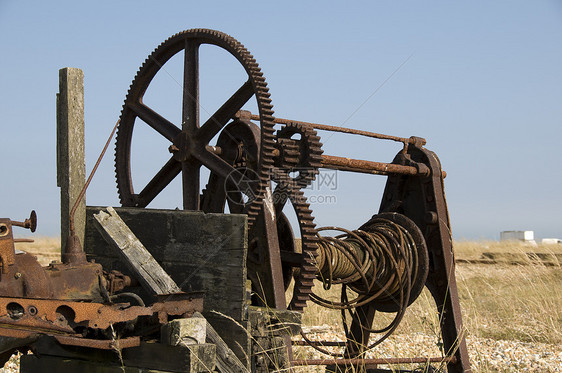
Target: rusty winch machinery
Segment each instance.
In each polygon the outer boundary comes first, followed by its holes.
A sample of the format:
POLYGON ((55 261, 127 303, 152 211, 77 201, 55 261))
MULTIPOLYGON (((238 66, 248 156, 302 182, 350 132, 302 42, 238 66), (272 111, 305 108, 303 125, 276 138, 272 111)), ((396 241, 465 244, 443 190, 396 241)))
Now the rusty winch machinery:
MULTIPOLYGON (((115 168, 120 203, 127 207, 146 208, 177 177, 181 178, 183 209, 215 213, 247 214, 248 220, 248 243, 247 272, 252 284, 252 304, 302 312, 310 301, 342 312, 347 342, 331 343, 341 347, 341 352, 326 351, 325 344, 304 337, 304 342, 328 354, 326 362, 293 360, 293 365, 317 364, 351 366, 367 362, 366 351, 383 341, 395 331, 408 307, 426 286, 434 298, 442 330, 443 355, 436 360, 446 365, 449 372, 470 371, 455 279, 451 232, 443 184, 445 174, 436 155, 424 147, 427 141, 418 137, 405 138, 315 123, 276 118, 265 78, 253 56, 238 41, 220 31, 193 29, 176 34, 158 46, 142 65, 132 83, 124 103, 116 136, 115 168), (322 169, 387 176, 387 181, 377 213, 363 225, 352 230, 333 226, 317 228, 304 191, 322 169), (246 73, 240 87, 202 124, 200 120, 199 53, 201 46, 221 49, 237 60, 246 73), (181 123, 174 123, 144 103, 143 98, 155 76, 175 55, 183 55, 183 91, 181 123), (399 143, 401 148, 390 164, 325 155, 318 131, 344 133, 399 143), (134 189, 131 149, 137 127, 147 125, 167 140, 169 159, 142 189, 134 189), (341 299, 322 299, 315 287, 327 288, 341 286, 341 299), (394 313, 393 320, 383 327, 374 324, 377 313, 394 313), (209 175, 208 181, 200 179, 204 168, 209 175), (253 113, 244 109, 250 104, 258 109, 253 113), (288 215, 296 216, 296 226, 292 225, 288 215)), ((111 301, 116 288, 122 289, 135 280, 116 273, 104 273, 100 265, 84 261, 79 254, 67 256, 60 264, 41 269, 32 258, 16 255, 10 228, 16 225, 34 228, 35 220, 34 215, 23 224, 0 219, 2 272, 0 300, 7 311, 1 323, 14 325, 11 332, 0 331, 3 336, 25 337, 21 314, 32 313, 30 298, 60 299, 41 327, 60 329, 60 344, 73 339, 62 332, 76 333, 78 325, 84 334, 106 330, 108 320, 119 320, 130 328, 136 327, 127 322, 140 316, 166 318, 170 315, 189 314, 199 309, 193 297, 178 297, 172 308, 169 301, 119 310, 119 303, 111 301), (69 288, 75 267, 79 265, 82 288, 69 288), (84 298, 94 302, 81 303, 84 298)), ((90 336, 89 343, 101 345, 110 341, 90 336)), ((417 362, 414 358, 396 358, 397 363, 417 362)))

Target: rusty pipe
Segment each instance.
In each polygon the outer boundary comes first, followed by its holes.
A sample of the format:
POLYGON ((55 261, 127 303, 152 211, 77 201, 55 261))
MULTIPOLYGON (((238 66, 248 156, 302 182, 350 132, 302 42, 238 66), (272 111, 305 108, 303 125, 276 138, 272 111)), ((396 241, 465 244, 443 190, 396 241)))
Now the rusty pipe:
POLYGON ((385 163, 354 159, 327 155, 322 155, 322 167, 330 169, 363 173, 386 175, 393 174, 416 175, 421 174, 416 167, 385 163))
POLYGON ((359 358, 349 359, 351 358, 343 359, 310 359, 294 360, 291 362, 292 366, 322 365, 358 365, 358 364, 362 365, 397 364, 412 364, 435 363, 439 363, 443 362, 448 363, 453 363, 457 361, 456 357, 453 356, 449 357, 434 357, 428 358, 424 357, 404 358, 387 358, 367 359, 359 358))

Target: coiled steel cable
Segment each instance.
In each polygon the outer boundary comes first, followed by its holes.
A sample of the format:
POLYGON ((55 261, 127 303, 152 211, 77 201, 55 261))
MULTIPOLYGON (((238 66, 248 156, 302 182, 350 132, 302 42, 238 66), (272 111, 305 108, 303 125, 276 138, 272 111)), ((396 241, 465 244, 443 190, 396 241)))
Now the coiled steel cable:
MULTIPOLYGON (((420 254, 426 253, 425 243, 421 234, 417 228, 409 229, 384 215, 375 216, 358 230, 350 231, 340 227, 322 227, 316 231, 334 231, 342 233, 334 237, 318 235, 318 255, 317 259, 318 273, 317 278, 323 283, 324 289, 328 290, 334 285, 342 284, 340 302, 325 299, 316 294, 311 295, 312 301, 324 307, 341 310, 345 332, 349 337, 349 331, 346 322, 346 311, 351 314, 356 308, 371 303, 375 309, 386 312, 397 312, 392 321, 385 327, 374 329, 363 326, 364 330, 374 333, 385 333, 367 348, 373 348, 391 335, 400 323, 407 307, 419 294, 427 276, 426 263, 427 258, 420 254), (348 288, 357 294, 352 299, 348 298, 348 288)), ((333 353, 316 346, 312 346, 323 353, 335 356, 342 356, 342 354, 333 353)), ((304 334, 305 341, 310 341, 304 334)), ((407 219, 401 215, 402 220, 407 219)))

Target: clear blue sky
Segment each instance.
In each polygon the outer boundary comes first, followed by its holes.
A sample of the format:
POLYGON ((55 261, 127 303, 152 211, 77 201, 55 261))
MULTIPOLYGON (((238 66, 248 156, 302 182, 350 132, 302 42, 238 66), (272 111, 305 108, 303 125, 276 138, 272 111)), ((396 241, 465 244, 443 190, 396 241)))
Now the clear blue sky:
MULTIPOLYGON (((56 185, 55 128, 55 96, 58 90, 58 69, 68 66, 82 68, 85 74, 87 171, 92 167, 119 113, 126 91, 140 64, 159 43, 180 30, 199 27, 221 30, 237 38, 254 54, 268 80, 276 116, 344 126, 407 137, 414 134, 428 139, 427 147, 436 152, 448 174, 445 185, 455 239, 498 239, 501 230, 534 230, 537 237, 562 237, 562 180, 560 143, 562 136, 562 1, 544 1, 396 2, 390 1, 326 2, 136 1, 57 2, 0 0, 0 110, 2 174, 0 216, 20 220, 34 208, 39 216, 38 235, 58 235, 59 225, 59 191, 56 185), (410 60, 362 106, 362 104, 410 55, 410 60)), ((318 224, 356 228, 377 211, 385 178, 338 174, 338 189, 319 192, 337 196, 337 203, 313 205, 318 224)), ((395 145, 336 135, 324 139, 326 153, 389 162, 400 148, 395 145)), ((113 172, 113 151, 109 151, 86 197, 89 205, 116 205, 118 201, 113 172)), ((201 86, 211 108, 221 87, 215 80, 226 75, 220 64, 210 61, 208 86, 201 86)), ((168 92, 155 96, 165 111, 178 110, 181 91, 168 79, 168 92)), ((153 133, 139 134, 138 144, 148 168, 159 166, 158 155, 151 156, 153 133)), ((155 205, 172 208, 177 205, 172 191, 155 205)))

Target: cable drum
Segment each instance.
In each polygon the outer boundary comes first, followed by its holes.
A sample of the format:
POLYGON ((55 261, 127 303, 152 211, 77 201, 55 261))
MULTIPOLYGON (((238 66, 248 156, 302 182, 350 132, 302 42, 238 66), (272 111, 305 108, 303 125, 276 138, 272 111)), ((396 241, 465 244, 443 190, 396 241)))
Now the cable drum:
MULTIPOLYGON (((397 213, 383 213, 374 216, 357 230, 350 231, 340 227, 328 227, 320 228, 316 231, 338 231, 340 235, 333 237, 318 235, 317 278, 324 284, 324 289, 328 290, 334 285, 341 285, 341 297, 339 302, 327 300, 313 293, 311 297, 312 301, 324 307, 341 310, 344 329, 348 335, 345 312, 353 313, 356 308, 367 305, 378 311, 397 313, 387 326, 376 329, 370 329, 371 325, 362 327, 372 333, 385 333, 368 347, 371 348, 380 343, 393 333, 402 319, 406 309, 421 293, 427 279, 429 267, 428 253, 424 237, 415 223, 405 216, 397 213), (348 289, 352 290, 356 295, 350 300, 348 289)), ((325 353, 333 353, 314 347, 325 353)))
POLYGON ((423 235, 415 223, 405 216, 397 213, 382 213, 375 216, 357 230, 351 231, 338 227, 325 227, 317 229, 319 231, 338 231, 342 233, 336 237, 318 236, 318 279, 323 282, 325 290, 336 284, 346 285, 357 294, 356 298, 343 300, 339 302, 328 301, 314 294, 313 301, 326 307, 338 309, 352 309, 371 302, 378 311, 389 312, 398 312, 412 303, 420 294, 427 278, 428 270, 428 253, 423 235))

